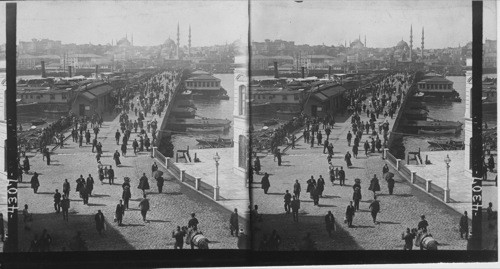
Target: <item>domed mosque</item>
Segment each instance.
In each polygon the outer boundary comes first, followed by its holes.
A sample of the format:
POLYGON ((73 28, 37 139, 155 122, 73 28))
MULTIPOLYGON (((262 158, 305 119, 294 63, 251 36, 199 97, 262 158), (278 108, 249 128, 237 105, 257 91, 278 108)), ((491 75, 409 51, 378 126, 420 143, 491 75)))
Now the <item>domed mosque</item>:
MULTIPOLYGON (((403 40, 403 37, 397 44, 393 49, 393 56, 394 60, 402 62, 411 62, 414 58, 416 55, 413 54, 413 34, 412 27, 411 25, 410 32, 410 42, 409 46, 408 43, 403 40)), ((422 34, 422 50, 423 52, 424 40, 423 31, 422 34)))

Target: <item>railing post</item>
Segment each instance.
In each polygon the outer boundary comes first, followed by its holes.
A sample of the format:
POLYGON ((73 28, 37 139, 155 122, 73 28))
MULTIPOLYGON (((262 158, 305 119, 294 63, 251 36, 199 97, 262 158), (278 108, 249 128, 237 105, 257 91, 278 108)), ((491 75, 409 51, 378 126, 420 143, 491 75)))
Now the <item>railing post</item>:
POLYGON ((216 188, 214 185, 213 189, 214 187, 214 195, 213 199, 216 201, 220 200, 219 199, 219 189, 218 185, 216 188))
POLYGON ((169 163, 170 157, 165 157, 165 165, 166 169, 169 169, 169 163))
POLYGON ((401 160, 400 159, 396 159, 396 170, 399 171, 400 163, 401 160))
POLYGON ((430 188, 431 186, 432 180, 426 180, 426 191, 429 192, 430 192, 430 188))
POLYGON ((184 182, 185 173, 185 169, 181 169, 180 172, 180 181, 183 182, 184 182))
POLYGON ((415 182, 416 172, 411 172, 411 183, 414 184, 415 184, 415 182))
POLYGON ((384 160, 388 158, 387 157, 388 148, 384 148, 383 151, 382 157, 384 160))
POLYGON ((151 157, 153 158, 157 157, 156 156, 157 147, 155 145, 152 149, 151 153, 151 157))
POLYGON ((198 190, 200 189, 200 185, 201 179, 200 177, 196 177, 195 180, 195 189, 198 190))

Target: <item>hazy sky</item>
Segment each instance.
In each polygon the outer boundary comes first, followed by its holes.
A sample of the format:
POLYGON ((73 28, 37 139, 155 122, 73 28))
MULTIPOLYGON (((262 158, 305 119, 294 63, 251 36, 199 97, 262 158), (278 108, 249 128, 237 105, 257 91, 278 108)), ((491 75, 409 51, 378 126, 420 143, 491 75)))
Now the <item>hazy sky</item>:
MULTIPOLYGON (((83 1, 65 2, 55 1, 29 2, 18 2, 17 7, 18 12, 17 31, 18 40, 28 41, 34 38, 47 38, 55 40, 60 40, 64 43, 81 43, 104 44, 123 37, 128 33, 129 41, 132 34, 134 38, 134 45, 157 45, 164 42, 169 36, 176 41, 178 21, 180 25, 180 40, 181 46, 186 45, 188 41, 188 29, 190 23, 192 30, 192 46, 199 46, 229 43, 239 39, 247 37, 248 21, 248 3, 244 1, 113 1, 83 1)), ((0 42, 6 42, 3 36, 0 42)))
MULTIPOLYGON (((395 46, 402 38, 408 42, 410 34, 410 25, 413 24, 413 47, 420 46, 422 27, 425 27, 425 48, 441 48, 450 46, 454 47, 472 40, 472 1, 443 0, 407 1, 337 1, 303 0, 302 4, 291 0, 279 1, 273 0, 269 1, 255 0, 251 2, 251 40, 256 41, 262 41, 266 39, 275 39, 292 40, 299 44, 315 44, 336 45, 355 40, 360 34, 363 43, 365 34, 369 47, 386 47, 395 46)), ((483 5, 483 30, 485 38, 496 39, 496 1, 486 1, 483 5)))
MULTIPOLYGON (((410 25, 413 24, 413 39, 414 47, 420 46, 422 27, 425 27, 425 48, 439 48, 464 44, 472 39, 471 26, 472 22, 471 1, 467 0, 374 1, 304 0, 301 4, 291 0, 251 0, 251 40, 258 41, 280 39, 294 41, 298 44, 316 44, 337 45, 354 40, 360 35, 363 42, 365 34, 369 47, 392 47, 403 38, 408 43, 410 25)), ((45 38, 60 40, 64 43, 81 43, 105 44, 123 37, 128 33, 128 37, 134 36, 134 45, 157 45, 164 42, 170 36, 175 41, 178 21, 181 28, 181 46, 187 44, 189 23, 192 28, 192 46, 201 46, 228 43, 238 39, 246 41, 248 25, 248 0, 188 1, 139 1, 64 1, 18 2, 18 29, 17 34, 18 40, 28 41, 34 38, 45 38)), ((496 1, 485 1, 484 6, 484 38, 496 39, 496 1)), ((0 16, 0 24, 5 26, 5 16, 0 16)), ((0 34, 0 43, 5 43, 5 34, 0 34)), ((4 11, 6 6, 0 2, 0 6, 4 11)))

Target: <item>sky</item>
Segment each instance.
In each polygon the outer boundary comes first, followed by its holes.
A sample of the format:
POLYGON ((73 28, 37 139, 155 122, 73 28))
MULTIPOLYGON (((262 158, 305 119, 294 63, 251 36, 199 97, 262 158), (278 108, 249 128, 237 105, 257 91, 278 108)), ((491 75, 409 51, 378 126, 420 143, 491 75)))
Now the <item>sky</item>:
MULTIPOLYGON (((225 1, 220 1, 79 1, 67 2, 69 1, 18 2, 17 33, 18 41, 28 41, 34 38, 48 38, 54 40, 61 40, 63 44, 71 43, 82 44, 88 43, 97 44, 107 44, 120 39, 127 35, 130 40, 133 33, 134 45, 159 45, 169 38, 176 40, 178 22, 180 26, 180 42, 181 46, 187 45, 189 24, 192 27, 192 47, 231 43, 237 39, 245 40, 248 35, 248 3, 244 1, 225 1)), ((6 42, 3 35, 0 39, 0 43, 6 42)))
MULTIPOLYGON (((402 39, 409 42, 410 26, 413 26, 413 46, 420 47, 422 27, 425 27, 425 49, 462 46, 472 39, 472 23, 471 0, 419 0, 401 1, 393 0, 377 1, 305 0, 301 3, 297 3, 293 0, 251 0, 251 41, 258 41, 279 39, 293 41, 297 44, 326 45, 340 45, 353 40, 361 36, 363 43, 365 34, 368 47, 392 47, 402 39)), ((34 38, 45 38, 60 40, 64 43, 78 43, 106 44, 128 35, 129 39, 133 33, 134 45, 159 45, 169 37, 176 41, 177 23, 180 23, 180 46, 187 45, 189 24, 192 28, 192 47, 230 43, 236 40, 246 41, 248 33, 248 0, 184 1, 152 1, 138 0, 134 1, 36 1, 18 2, 18 29, 17 33, 18 41, 28 41, 34 38)), ((484 38, 496 39, 496 1, 490 0, 484 2, 484 38)), ((5 34, 0 34, 0 44, 5 43, 5 34)), ((5 16, 0 16, 0 24, 5 26, 5 16)), ((5 10, 5 3, 0 3, 1 10, 5 10)))
MULTIPOLYGON (((252 0, 251 5, 251 41, 261 41, 265 39, 278 39, 295 41, 296 44, 325 45, 337 45, 356 40, 360 35, 363 43, 365 34, 368 47, 393 47, 402 39, 409 43, 411 25, 413 29, 413 47, 420 46, 423 26, 425 30, 425 41, 424 45, 426 49, 450 47, 456 47, 460 44, 463 45, 472 40, 472 1, 456 0, 445 1, 441 0, 399 1, 341 1, 303 0, 302 4, 291 0, 275 1, 252 0)), ((496 1, 484 1, 483 8, 483 37, 490 39, 496 39, 496 1)))

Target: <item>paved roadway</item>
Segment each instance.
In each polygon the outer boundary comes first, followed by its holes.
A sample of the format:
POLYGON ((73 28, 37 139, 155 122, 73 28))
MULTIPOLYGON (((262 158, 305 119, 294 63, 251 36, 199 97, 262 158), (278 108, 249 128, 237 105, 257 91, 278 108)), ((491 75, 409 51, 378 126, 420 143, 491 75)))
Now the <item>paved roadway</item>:
MULTIPOLYGON (((97 139, 103 144, 103 155, 100 161, 104 164, 112 164, 116 177, 114 185, 99 183, 97 172, 97 163, 91 145, 85 145, 81 148, 69 138, 63 148, 58 148, 53 152, 51 165, 47 166, 39 153, 29 155, 32 169, 29 175, 24 175, 24 182, 19 184, 19 204, 20 208, 27 204, 35 219, 30 225, 32 230, 25 230, 22 221, 19 222, 19 249, 26 252, 35 233, 39 235, 45 227, 53 238, 52 250, 59 251, 66 247, 69 239, 81 230, 87 242, 89 250, 172 249, 174 241, 170 233, 177 225, 185 227, 193 211, 200 222, 199 227, 211 242, 210 248, 218 249, 236 248, 236 237, 231 237, 228 230, 230 212, 180 184, 171 177, 166 180, 162 194, 158 194, 156 185, 151 176, 151 166, 153 162, 149 152, 142 152, 134 156, 133 150, 129 148, 126 157, 121 157, 122 165, 116 169, 112 157, 116 149, 120 151, 114 137, 116 131, 119 127, 119 117, 115 115, 107 115, 97 139), (56 215, 53 205, 53 195, 56 188, 62 193, 62 185, 66 177, 71 185, 70 199, 71 203, 69 222, 63 222, 61 213, 56 215), (118 227, 113 221, 115 208, 122 195, 121 185, 125 176, 131 177, 131 195, 130 210, 126 211, 123 222, 126 226, 118 227), (148 193, 152 209, 148 214, 149 223, 143 223, 138 204, 143 192, 137 188, 139 179, 143 172, 148 176, 151 188, 148 193), (75 191, 76 180, 81 173, 85 178, 91 173, 95 181, 94 190, 88 205, 83 205, 82 200, 75 191), (107 219, 107 230, 103 236, 99 236, 95 228, 94 215, 101 209, 107 219), (40 187, 37 195, 32 192, 29 181, 34 170, 39 173, 40 187)), ((148 114, 145 121, 152 120, 152 116, 148 114)), ((131 133, 131 141, 138 135, 131 133)), ((136 119, 132 111, 129 116, 136 119)))
MULTIPOLYGON (((319 250, 394 250, 403 249, 404 242, 400 236, 406 229, 416 227, 420 219, 420 215, 425 214, 430 225, 429 230, 440 244, 440 249, 455 250, 462 250, 466 248, 466 241, 460 238, 458 227, 460 214, 407 183, 391 168, 396 180, 394 194, 389 196, 386 182, 382 178, 382 168, 385 163, 381 158, 381 153, 375 153, 366 158, 361 143, 358 158, 352 158, 353 168, 346 169, 344 158, 345 153, 352 150, 347 145, 346 134, 351 129, 350 118, 336 117, 336 124, 329 139, 334 145, 333 165, 342 165, 346 171, 346 185, 341 187, 337 184, 333 187, 329 180, 327 154, 323 154, 323 146, 316 146, 312 148, 300 138, 295 149, 288 149, 283 156, 282 166, 278 166, 271 154, 261 159, 262 172, 269 172, 271 186, 267 195, 262 191, 259 179, 263 176, 257 176, 256 182, 252 186, 253 203, 259 205, 259 213, 263 215, 264 221, 258 224, 260 230, 254 233, 254 247, 258 246, 263 234, 269 234, 275 228, 282 239, 281 250, 297 249, 303 237, 310 232, 319 250), (298 178, 302 188, 298 224, 294 223, 291 214, 285 214, 283 199, 285 190, 293 191, 293 185, 298 178), (354 178, 360 178, 363 198, 360 203, 360 211, 356 212, 353 223, 356 228, 349 228, 343 222, 346 208, 352 198, 354 178), (368 190, 370 180, 376 173, 382 189, 378 196, 381 206, 381 211, 377 217, 378 225, 374 225, 368 208, 373 198, 372 192, 368 190), (314 206, 312 200, 305 191, 307 186, 306 182, 312 174, 316 180, 321 174, 325 180, 325 190, 318 206, 314 206), (336 220, 337 229, 333 237, 329 238, 325 228, 324 217, 330 209, 336 220)), ((366 113, 362 113, 361 121, 367 121, 366 113)), ((360 141, 364 141, 369 138, 365 133, 360 141)), ((378 121, 384 120, 382 115, 378 121)))

